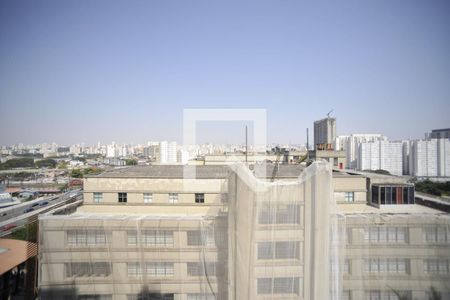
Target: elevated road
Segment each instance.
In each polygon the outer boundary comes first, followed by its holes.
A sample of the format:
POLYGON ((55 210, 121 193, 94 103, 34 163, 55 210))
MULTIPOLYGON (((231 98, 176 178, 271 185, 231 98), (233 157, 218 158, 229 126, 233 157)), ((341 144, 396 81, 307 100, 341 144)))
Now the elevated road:
POLYGON ((76 190, 54 196, 47 197, 43 197, 16 205, 12 207, 5 208, 0 210, 0 237, 6 236, 10 234, 14 231, 28 224, 35 223, 38 219, 38 215, 67 204, 82 199, 82 190, 76 190))

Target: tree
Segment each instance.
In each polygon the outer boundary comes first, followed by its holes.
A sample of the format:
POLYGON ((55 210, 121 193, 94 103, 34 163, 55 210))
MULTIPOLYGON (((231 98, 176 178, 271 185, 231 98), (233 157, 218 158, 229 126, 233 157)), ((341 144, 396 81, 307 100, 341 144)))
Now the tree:
POLYGON ((62 161, 58 164, 57 168, 60 169, 67 169, 68 163, 66 161, 62 161))
POLYGON ((83 173, 85 174, 83 175, 96 175, 102 173, 104 170, 100 168, 94 168, 91 167, 84 169, 83 173))
POLYGON ((137 165, 137 160, 133 159, 126 159, 126 165, 137 165))
POLYGON ((36 167, 41 168, 45 167, 50 168, 55 168, 57 164, 57 162, 53 159, 44 159, 39 161, 38 161, 35 163, 36 167))
POLYGON ((25 168, 34 168, 35 164, 34 163, 34 159, 32 158, 18 158, 14 159, 11 159, 1 164, 0 165, 0 170, 3 169, 25 168))
POLYGON ((70 173, 70 177, 77 178, 82 178, 83 176, 83 174, 81 170, 79 169, 73 169, 70 173))

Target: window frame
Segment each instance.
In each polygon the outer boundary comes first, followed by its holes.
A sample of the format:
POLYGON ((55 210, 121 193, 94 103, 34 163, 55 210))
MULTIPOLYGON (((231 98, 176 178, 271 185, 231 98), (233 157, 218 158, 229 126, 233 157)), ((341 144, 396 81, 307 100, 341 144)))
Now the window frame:
POLYGON ((195 203, 205 203, 205 194, 203 193, 195 193, 195 203))
POLYGON ((127 193, 125 192, 118 192, 118 203, 127 203, 127 193))

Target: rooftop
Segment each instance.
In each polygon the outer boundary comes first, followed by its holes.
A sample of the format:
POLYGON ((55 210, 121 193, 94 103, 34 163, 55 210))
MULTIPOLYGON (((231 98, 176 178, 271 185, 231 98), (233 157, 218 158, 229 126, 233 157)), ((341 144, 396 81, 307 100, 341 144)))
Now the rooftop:
MULTIPOLYGON (((133 166, 113 169, 97 175, 85 176, 88 178, 183 178, 184 168, 186 166, 180 165, 151 165, 147 166, 133 166)), ((196 178, 205 179, 216 179, 227 178, 229 175, 229 169, 225 166, 220 166, 208 165, 206 166, 189 166, 189 168, 195 168, 196 172, 196 178)))
POLYGON ((3 239, 3 237, 0 241, 0 261, 2 262, 0 265, 0 276, 13 268, 29 259, 29 258, 37 255, 37 245, 34 243, 23 241, 11 239, 3 239))
MULTIPOLYGON (((183 172, 185 167, 190 168, 195 168, 196 172, 196 178, 205 179, 217 179, 228 178, 231 170, 227 165, 206 165, 194 166, 172 165, 151 165, 147 166, 133 166, 113 169, 102 173, 98 175, 85 176, 88 178, 183 178, 183 172)), ((297 178, 303 172, 306 167, 302 165, 289 165, 268 163, 266 164, 256 164, 249 167, 257 178, 271 178, 272 176, 278 179, 283 178, 297 178)), ((342 170, 333 170, 333 176, 342 177, 373 177, 394 178, 397 176, 389 176, 369 173, 357 172, 342 170)))

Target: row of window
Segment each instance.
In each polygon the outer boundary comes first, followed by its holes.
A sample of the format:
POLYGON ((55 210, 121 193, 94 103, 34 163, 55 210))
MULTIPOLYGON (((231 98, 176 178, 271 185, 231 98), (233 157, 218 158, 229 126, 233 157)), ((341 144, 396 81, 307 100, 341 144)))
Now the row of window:
POLYGON ((67 244, 70 246, 84 246, 105 245, 106 243, 106 238, 105 231, 99 230, 67 230, 67 244))
POLYGON ((127 300, 174 300, 174 294, 170 293, 167 293, 151 292, 144 291, 138 294, 127 294, 127 300))
MULTIPOLYGON (((374 258, 364 260, 364 272, 369 273, 395 273, 404 274, 409 273, 410 263, 409 259, 395 258, 374 258)), ((127 265, 127 272, 128 276, 140 276, 169 277, 174 275, 174 262, 148 262, 144 263, 136 262, 129 262, 127 265)), ((65 263, 66 277, 86 277, 90 276, 97 277, 109 276, 111 273, 111 268, 108 262, 79 262, 75 263, 65 263)), ((190 276, 215 276, 216 272, 216 263, 212 262, 187 262, 187 274, 190 276)), ((424 272, 429 274, 442 275, 449 275, 449 259, 444 259, 434 258, 424 260, 424 272)), ((343 268, 343 274, 350 274, 350 261, 346 259, 343 268)), ((261 283, 269 280, 267 278, 261 279, 261 283)), ((258 285, 260 284, 259 278, 258 285)))
POLYGON ((403 204, 415 204, 414 193, 414 186, 384 186, 372 185, 371 202, 377 205, 388 205, 392 204, 396 205, 403 204))
MULTIPOLYGON (((375 227, 368 227, 364 228, 364 242, 372 244, 398 244, 409 243, 409 227, 397 227, 377 226, 375 227)), ((447 227, 443 226, 431 226, 423 228, 423 239, 426 243, 433 244, 450 244, 450 232, 447 227)), ((351 245, 352 242, 352 237, 351 228, 346 231, 346 242, 351 245)))
MULTIPOLYGON (((174 294, 149 293, 144 293, 146 294, 127 294, 127 300, 174 300, 174 294)), ((205 293, 190 293, 188 294, 187 295, 187 300, 216 300, 216 297, 214 295, 205 293)))
MULTIPOLYGON (((165 277, 172 277, 174 274, 174 262, 148 262, 144 263, 136 262, 129 262, 127 265, 127 275, 131 277, 136 276, 165 277)), ((65 271, 66 277, 103 277, 111 275, 111 268, 109 263, 105 262, 79 262, 75 263, 65 263, 65 271)), ((188 276, 215 276, 216 272, 216 263, 212 262, 187 262, 187 272, 188 276)))
POLYGON ((364 241, 371 243, 408 243, 408 232, 406 227, 383 227, 379 226, 381 227, 376 227, 364 228, 364 241))
MULTIPOLYGON (((371 259, 364 259, 364 272, 369 273, 401 273, 406 274, 410 272, 410 259, 398 258, 375 258, 371 259)), ((449 275, 449 260, 447 259, 431 258, 433 259, 425 259, 423 262, 423 271, 428 274, 445 275, 449 275)), ((349 259, 345 259, 342 272, 345 274, 350 274, 351 270, 350 261, 349 259)), ((331 265, 332 269, 331 272, 333 272, 333 264, 331 265)))
MULTIPOLYGON (((127 233, 127 244, 130 246, 146 246, 169 247, 174 247, 174 231, 170 230, 143 230, 139 231, 133 230, 129 230, 127 233)), ((101 230, 67 230, 67 246, 103 246, 107 244, 105 231, 101 230)), ((221 246, 226 245, 226 237, 225 232, 219 231, 211 231, 191 230, 186 232, 187 236, 187 246, 221 246)))
POLYGON ((449 273, 449 260, 447 259, 426 259, 424 262, 424 272, 428 273, 429 274, 433 274, 448 275, 449 273))
POLYGON ((93 263, 85 262, 80 262, 76 263, 65 263, 65 269, 66 277, 89 277, 87 276, 99 277, 110 276, 111 272, 110 264, 106 262, 91 262, 93 263))
MULTIPOLYGON (((379 226, 364 228, 364 242, 372 244, 399 244, 408 243, 409 239, 409 232, 407 227, 390 227, 379 226)), ((175 231, 167 230, 143 230, 139 232, 135 230, 127 231, 127 242, 129 246, 141 245, 142 246, 158 246, 173 247, 174 243, 173 235, 175 231)), ((101 246, 106 244, 106 235, 104 230, 99 230, 90 229, 86 230, 67 230, 67 246, 101 246)), ((187 231, 187 246, 212 246, 216 245, 221 246, 226 245, 226 232, 218 231, 206 231, 195 230, 191 231, 187 231)), ((258 243, 258 258, 263 259, 282 258, 284 249, 295 256, 299 249, 298 242, 291 241, 289 242, 278 242, 275 244, 271 242, 262 242, 258 243)), ((450 232, 445 226, 435 226, 423 228, 423 238, 426 243, 439 244, 446 244, 450 243, 450 232)), ((347 243, 351 244, 351 229, 346 231, 347 243)))
MULTIPOLYGON (((178 203, 178 196, 180 196, 176 193, 169 193, 168 196, 168 203, 174 204, 178 203)), ((99 192, 94 192, 93 195, 93 199, 94 203, 99 203, 103 202, 103 193, 99 192)), ((120 192, 116 195, 118 195, 118 202, 121 203, 127 203, 128 198, 128 194, 124 192, 120 192)), ((204 203, 205 199, 205 194, 203 193, 195 193, 194 199, 196 204, 197 203, 204 203)), ((143 202, 146 203, 152 203, 153 201, 153 194, 151 193, 143 193, 143 202)))
POLYGON ((138 262, 131 262, 127 264, 127 272, 128 276, 141 276, 143 275, 153 277, 170 277, 174 275, 174 264, 169 262, 149 262, 142 264, 138 262))
MULTIPOLYGON (((174 300, 174 294, 168 293, 150 292, 146 293, 134 294, 127 294, 127 300, 174 300)), ((187 295, 187 300, 216 300, 216 297, 214 295, 205 293, 191 293, 187 295)), ((102 295, 78 295, 77 300, 111 300, 113 295, 108 294, 102 295)))
POLYGON ((364 259, 364 271, 370 273, 383 273, 387 272, 392 273, 409 273, 409 259, 393 258, 376 258, 372 259, 364 259))
MULTIPOLYGON (((127 263, 127 275, 131 277, 136 276, 164 277, 170 277, 174 275, 174 263, 170 262, 148 262, 144 263, 136 262, 127 263)), ((216 263, 212 262, 202 263, 204 262, 189 262, 186 264, 187 268, 187 276, 215 276, 216 272, 216 263)))
POLYGON ((140 240, 140 245, 145 246, 156 246, 173 247, 174 243, 173 235, 173 231, 165 230, 144 230, 139 232, 139 235, 137 231, 127 231, 127 243, 131 246, 137 245, 140 240))
POLYGON ((411 291, 401 291, 379 290, 372 290, 370 291, 366 291, 365 294, 365 299, 368 300, 407 300, 412 299, 412 295, 411 291))

